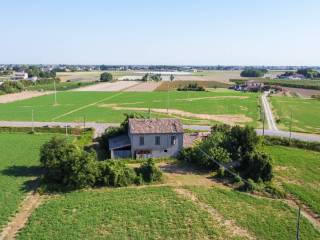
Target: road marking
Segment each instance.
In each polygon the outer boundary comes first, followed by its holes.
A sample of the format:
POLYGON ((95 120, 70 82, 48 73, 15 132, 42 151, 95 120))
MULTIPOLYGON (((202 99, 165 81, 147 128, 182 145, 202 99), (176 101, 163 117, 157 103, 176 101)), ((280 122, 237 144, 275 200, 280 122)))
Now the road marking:
POLYGON ((89 104, 78 108, 63 114, 56 117, 52 118, 53 121, 63 117, 71 114, 76 112, 87 108, 93 106, 102 102, 113 98, 122 94, 124 92, 120 92, 116 94, 103 99, 96 102, 92 103, 89 104))

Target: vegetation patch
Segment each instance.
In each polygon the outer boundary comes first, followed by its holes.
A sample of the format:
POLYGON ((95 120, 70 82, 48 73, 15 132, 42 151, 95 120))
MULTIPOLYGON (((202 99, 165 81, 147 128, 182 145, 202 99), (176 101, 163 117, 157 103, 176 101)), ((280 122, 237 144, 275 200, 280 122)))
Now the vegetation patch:
POLYGON ((52 137, 52 134, 38 134, 10 133, 0 133, 0 208, 0 229, 4 226, 9 219, 15 212, 28 191, 30 191, 36 184, 35 180, 41 173, 39 166, 39 154, 41 145, 52 137))
MULTIPOLYGON (((196 187, 186 187, 194 193, 195 193, 199 200, 204 202, 216 209, 227 219, 235 221, 238 225, 252 233, 259 239, 286 239, 290 240, 295 238, 296 230, 296 218, 297 214, 296 210, 290 207, 285 203, 275 200, 254 197, 247 194, 228 189, 196 187)), ((303 217, 302 217, 300 225, 300 235, 301 239, 320 239, 320 233, 313 227, 311 223, 303 217)))
POLYGON ((311 208, 316 214, 320 215, 320 204, 319 206, 320 198, 320 177, 319 173, 320 169, 320 153, 306 150, 289 147, 277 146, 266 146, 265 150, 273 157, 275 166, 275 180, 281 183, 284 189, 288 192, 292 194, 304 204, 311 208))
MULTIPOLYGON (((253 120, 247 123, 252 126, 257 126, 258 114, 257 108, 259 95, 255 93, 243 93, 227 90, 222 91, 206 92, 175 91, 169 93, 169 99, 167 92, 58 92, 57 97, 58 105, 54 105, 54 94, 6 104, 0 104, 0 120, 17 121, 31 121, 31 116, 32 108, 34 111, 34 121, 60 121, 67 122, 71 121, 76 122, 92 121, 99 122, 117 123, 122 122, 125 118, 123 113, 131 113, 133 110, 117 110, 110 108, 101 108, 100 105, 109 104, 131 103, 130 107, 149 109, 166 109, 169 105, 169 109, 175 109, 196 114, 223 115, 242 115, 253 120), (192 100, 192 102, 186 100, 188 99, 192 100), (243 106, 247 109, 245 112, 243 106)), ((191 124, 207 124, 216 123, 216 120, 210 120, 196 119, 192 117, 184 117, 183 122, 191 124)), ((159 113, 151 112, 150 117, 171 117, 164 113, 159 113)), ((143 111, 139 112, 149 115, 149 111, 143 111)))
POLYGON ((55 239, 59 238, 70 239, 94 239, 98 238, 117 239, 230 239, 234 239, 225 231, 217 226, 215 220, 206 212, 200 209, 190 201, 179 198, 169 187, 162 187, 154 188, 138 188, 125 189, 77 191, 65 194, 60 197, 49 199, 38 208, 32 216, 29 222, 19 235, 18 239, 42 239, 44 235, 48 239, 55 239))
POLYGON ((284 97, 272 96, 270 98, 271 102, 276 118, 278 119, 279 127, 284 130, 290 130, 294 131, 299 132, 320 133, 320 123, 319 119, 320 105, 320 101, 313 99, 304 99, 289 97, 284 97))

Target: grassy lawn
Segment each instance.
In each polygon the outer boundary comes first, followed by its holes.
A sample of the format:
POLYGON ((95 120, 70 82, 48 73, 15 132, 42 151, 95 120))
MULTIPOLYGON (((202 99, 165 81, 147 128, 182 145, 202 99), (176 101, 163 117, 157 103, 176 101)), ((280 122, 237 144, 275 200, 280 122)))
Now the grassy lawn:
POLYGON ((9 217, 14 214, 25 195, 26 191, 28 191, 34 182, 34 178, 39 173, 39 169, 37 167, 39 159, 39 147, 53 135, 47 134, 43 134, 35 135, 19 133, 20 134, 14 134, 0 133, 0 230, 7 221, 9 217))
MULTIPOLYGON (((228 219, 233 220, 240 226, 252 233, 259 239, 289 239, 287 240, 295 239, 296 219, 296 211, 284 203, 278 201, 253 197, 247 194, 226 189, 198 187, 188 187, 188 189, 194 192, 199 199, 216 209, 228 219)), ((300 227, 301 233, 301 239, 320 239, 320 234, 306 219, 302 218, 300 227)))
POLYGON ((305 99, 290 97, 281 97, 273 96, 269 99, 271 99, 271 103, 276 116, 281 120, 279 126, 281 129, 288 130, 290 125, 290 117, 292 112, 292 130, 295 131, 301 132, 320 133, 320 101, 311 99, 305 99))
MULTIPOLYGON (((124 118, 123 113, 139 112, 133 108, 140 108, 140 112, 148 114, 148 108, 167 110, 167 92, 58 92, 58 106, 53 106, 54 95, 48 95, 7 104, 0 104, 0 120, 16 120, 31 121, 31 110, 34 109, 35 121, 83 121, 84 115, 87 121, 108 122, 121 122, 124 118)), ((210 92, 170 92, 170 99, 169 108, 189 112, 196 114, 229 115, 240 115, 245 116, 251 119, 250 125, 256 126, 258 117, 258 95, 254 93, 242 93, 226 90, 222 91, 221 90, 210 92)), ((214 122, 213 120, 205 120, 192 116, 172 115, 182 119, 186 123, 201 123, 206 124, 214 122)), ((168 116, 164 113, 151 112, 151 117, 168 116)))
POLYGON ((269 146, 265 149, 272 155, 275 162, 275 172, 276 180, 282 183, 285 190, 289 192, 299 199, 305 204, 318 214, 320 214, 320 153, 301 149, 284 147, 280 146, 269 146))
POLYGON ((219 229, 215 222, 208 213, 201 210, 190 201, 179 198, 169 187, 154 188, 150 187, 148 188, 127 188, 109 190, 105 189, 101 190, 93 190, 73 192, 49 199, 35 211, 26 227, 22 231, 17 239, 41 239, 45 236, 46 239, 232 239, 223 229, 219 229))

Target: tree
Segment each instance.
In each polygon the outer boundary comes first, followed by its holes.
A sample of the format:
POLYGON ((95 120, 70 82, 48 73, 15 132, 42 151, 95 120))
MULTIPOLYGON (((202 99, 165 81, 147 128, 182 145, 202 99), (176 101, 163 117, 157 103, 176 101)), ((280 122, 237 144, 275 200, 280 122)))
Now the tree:
POLYGON ((255 151, 251 152, 248 152, 244 157, 241 166, 242 173, 247 179, 251 178, 255 181, 263 180, 261 181, 269 181, 271 180, 273 176, 272 169, 272 161, 271 157, 267 154, 261 151, 255 151))
POLYGON ((267 70, 265 69, 246 69, 242 71, 240 75, 242 76, 240 77, 263 77, 267 72, 267 70))
POLYGON ((100 79, 101 82, 108 82, 113 80, 113 77, 111 73, 105 72, 101 74, 100 79))
POLYGON ((53 182, 58 183, 70 188, 81 188, 94 185, 97 172, 96 161, 96 157, 95 153, 88 153, 84 151, 79 149, 75 144, 71 143, 65 138, 54 137, 46 143, 41 147, 40 156, 40 161, 41 165, 44 170, 44 178, 49 182, 53 182))

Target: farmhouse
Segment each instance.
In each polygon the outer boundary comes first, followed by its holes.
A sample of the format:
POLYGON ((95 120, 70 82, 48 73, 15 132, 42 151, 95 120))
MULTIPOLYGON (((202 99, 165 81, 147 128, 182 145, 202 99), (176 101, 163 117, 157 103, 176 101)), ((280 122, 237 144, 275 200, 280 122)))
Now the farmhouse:
POLYGON ((12 75, 12 80, 26 80, 28 77, 28 73, 22 72, 15 72, 13 76, 12 75))
POLYGON ((114 138, 109 139, 109 148, 112 158, 124 158, 128 157, 139 158, 155 158, 176 156, 183 147, 183 127, 181 122, 176 119, 129 119, 128 133, 114 138))

